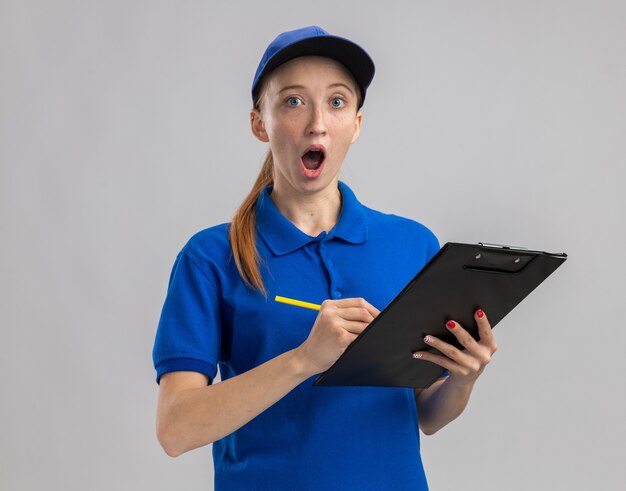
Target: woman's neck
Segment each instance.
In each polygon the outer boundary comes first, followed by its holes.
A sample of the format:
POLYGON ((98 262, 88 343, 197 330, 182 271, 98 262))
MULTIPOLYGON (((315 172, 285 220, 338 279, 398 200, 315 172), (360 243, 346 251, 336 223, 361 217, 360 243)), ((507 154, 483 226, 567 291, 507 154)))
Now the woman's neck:
POLYGON ((280 212, 305 234, 315 237, 323 231, 330 231, 335 225, 339 219, 341 208, 341 194, 337 186, 337 182, 335 181, 321 191, 309 195, 298 192, 286 186, 274 186, 271 195, 272 200, 280 212))

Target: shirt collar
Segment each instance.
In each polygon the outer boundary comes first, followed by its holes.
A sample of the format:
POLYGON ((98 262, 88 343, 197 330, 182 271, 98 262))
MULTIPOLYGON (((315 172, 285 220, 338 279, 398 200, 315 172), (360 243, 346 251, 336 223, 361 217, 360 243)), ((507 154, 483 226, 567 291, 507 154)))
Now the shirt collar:
POLYGON ((300 230, 281 213, 270 198, 272 184, 262 190, 256 204, 256 215, 257 231, 274 255, 283 255, 294 251, 308 243, 321 240, 327 236, 328 238, 337 237, 351 243, 356 244, 366 241, 368 236, 368 225, 365 207, 358 201, 350 188, 345 183, 338 181, 338 188, 342 196, 342 206, 339 220, 329 233, 322 232, 318 237, 309 236, 300 230))

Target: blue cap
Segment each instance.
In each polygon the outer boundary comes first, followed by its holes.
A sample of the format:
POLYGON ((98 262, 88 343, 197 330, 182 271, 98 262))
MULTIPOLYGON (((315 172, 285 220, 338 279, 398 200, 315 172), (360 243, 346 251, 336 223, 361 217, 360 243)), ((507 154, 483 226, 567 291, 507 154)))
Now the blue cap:
POLYGON ((330 34, 319 26, 309 26, 298 29, 281 33, 270 43, 262 57, 254 77, 251 93, 254 103, 255 93, 263 76, 280 65, 294 58, 302 56, 322 56, 334 59, 343 64, 353 75, 360 89, 363 102, 365 98, 366 90, 372 81, 375 71, 374 62, 364 49, 350 40, 330 34))

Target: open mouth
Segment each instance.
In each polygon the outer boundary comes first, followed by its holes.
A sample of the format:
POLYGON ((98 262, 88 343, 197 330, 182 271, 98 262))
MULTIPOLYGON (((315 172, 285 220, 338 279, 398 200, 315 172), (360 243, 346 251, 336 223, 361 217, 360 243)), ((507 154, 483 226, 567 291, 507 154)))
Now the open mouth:
POLYGON ((320 168, 325 157, 323 149, 311 149, 306 152, 302 157, 302 161, 304 165, 307 170, 316 170, 320 168))
POLYGON ((307 178, 317 178, 323 171, 325 159, 325 149, 322 145, 316 144, 308 147, 301 158, 301 168, 303 175, 307 178))

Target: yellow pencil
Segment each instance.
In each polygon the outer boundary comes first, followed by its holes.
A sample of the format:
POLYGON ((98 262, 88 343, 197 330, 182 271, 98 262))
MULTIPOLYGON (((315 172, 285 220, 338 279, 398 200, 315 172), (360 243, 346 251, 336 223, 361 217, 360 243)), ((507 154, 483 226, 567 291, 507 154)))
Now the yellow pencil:
POLYGON ((289 298, 280 296, 275 296, 275 301, 296 306, 320 311, 321 305, 316 304, 302 301, 289 298))

